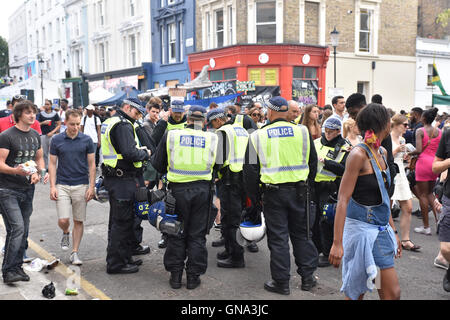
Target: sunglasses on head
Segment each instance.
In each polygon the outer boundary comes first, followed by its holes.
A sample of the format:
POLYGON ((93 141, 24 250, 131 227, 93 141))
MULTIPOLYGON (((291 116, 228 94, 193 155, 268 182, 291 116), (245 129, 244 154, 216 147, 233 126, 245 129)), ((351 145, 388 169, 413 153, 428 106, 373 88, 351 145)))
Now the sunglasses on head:
POLYGON ((23 95, 15 95, 13 98, 13 100, 26 100, 27 98, 27 96, 23 95))

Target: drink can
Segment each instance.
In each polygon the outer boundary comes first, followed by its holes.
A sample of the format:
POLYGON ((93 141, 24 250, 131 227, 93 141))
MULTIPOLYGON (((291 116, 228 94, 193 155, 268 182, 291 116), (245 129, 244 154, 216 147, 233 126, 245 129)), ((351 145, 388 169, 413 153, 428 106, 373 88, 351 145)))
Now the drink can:
POLYGON ((66 288, 65 295, 72 296, 78 295, 78 290, 77 288, 73 289, 70 289, 66 288))

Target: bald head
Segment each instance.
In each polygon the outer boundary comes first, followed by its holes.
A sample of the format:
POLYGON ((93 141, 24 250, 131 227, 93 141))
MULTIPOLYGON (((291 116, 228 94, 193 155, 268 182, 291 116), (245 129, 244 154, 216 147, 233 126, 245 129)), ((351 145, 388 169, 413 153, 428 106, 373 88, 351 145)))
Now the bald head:
POLYGON ((289 107, 288 113, 287 120, 291 122, 298 118, 300 115, 300 110, 298 102, 294 101, 295 100, 290 100, 288 103, 288 109, 289 107))

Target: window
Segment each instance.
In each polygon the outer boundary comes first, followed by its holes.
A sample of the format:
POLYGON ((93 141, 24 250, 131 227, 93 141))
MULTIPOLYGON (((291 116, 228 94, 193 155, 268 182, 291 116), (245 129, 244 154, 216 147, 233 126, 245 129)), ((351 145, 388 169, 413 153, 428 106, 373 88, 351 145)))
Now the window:
POLYGON ((317 68, 307 67, 294 67, 293 78, 296 79, 309 79, 316 80, 317 78, 317 68))
POLYGON ((42 44, 45 49, 47 47, 46 34, 46 30, 44 26, 42 29, 42 44))
POLYGON ((164 64, 166 63, 166 47, 165 36, 164 27, 161 26, 160 28, 161 42, 161 63, 164 64))
POLYGON ((180 39, 179 43, 180 49, 180 61, 183 61, 184 59, 184 50, 183 52, 184 47, 184 43, 183 28, 183 23, 181 22, 179 22, 179 39, 180 39))
POLYGON ((216 20, 216 47, 219 48, 223 47, 224 41, 224 19, 223 10, 219 10, 215 12, 216 20))
POLYGON ((131 66, 133 66, 133 67, 137 65, 137 58, 136 41, 136 37, 137 36, 134 35, 130 36, 130 52, 131 62, 131 66))
POLYGON ((52 23, 49 23, 48 30, 48 36, 49 44, 52 45, 53 43, 53 27, 52 23))
POLYGON ((357 93, 364 94, 362 95, 369 96, 369 82, 358 81, 357 84, 357 93))
POLYGON ((131 17, 135 16, 136 6, 136 0, 129 0, 130 5, 129 9, 130 7, 130 15, 131 17))
POLYGON ((260 1, 256 3, 256 27, 257 37, 256 39, 257 43, 266 44, 272 43, 276 43, 276 1, 260 1))
POLYGON ((168 25, 169 45, 169 63, 175 63, 177 59, 176 56, 176 27, 175 23, 173 23, 168 25))
POLYGON ((211 27, 210 14, 208 11, 206 14, 206 45, 207 45, 206 49, 211 49, 211 27))
POLYGON ((104 1, 99 1, 98 4, 98 10, 99 24, 100 26, 104 26, 106 22, 105 5, 104 1))
POLYGON ((370 52, 371 50, 372 22, 372 11, 365 9, 361 9, 360 14, 360 19, 359 42, 359 51, 362 52, 370 52))
POLYGON ((433 86, 432 80, 433 76, 433 64, 428 64, 427 81, 427 86, 433 86))
POLYGON ((234 43, 233 36, 233 11, 232 6, 228 6, 228 33, 229 31, 228 38, 228 44, 231 45, 234 43))
POLYGON ((59 42, 60 40, 60 20, 58 17, 56 20, 56 41, 59 42))
POLYGON ((99 67, 101 72, 105 72, 106 70, 106 50, 104 42, 99 45, 99 67))
POLYGON ((209 77, 211 81, 218 81, 233 80, 237 79, 237 72, 235 68, 229 68, 231 69, 218 70, 210 71, 209 73, 209 77))

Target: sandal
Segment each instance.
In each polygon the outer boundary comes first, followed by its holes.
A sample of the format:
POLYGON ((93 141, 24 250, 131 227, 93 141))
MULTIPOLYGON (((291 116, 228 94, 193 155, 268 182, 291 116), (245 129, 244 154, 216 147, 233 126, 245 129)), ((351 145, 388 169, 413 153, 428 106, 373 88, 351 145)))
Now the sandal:
POLYGON ((406 250, 415 252, 419 252, 421 248, 421 246, 416 245, 410 240, 401 240, 401 245, 403 250, 406 250), (412 247, 408 247, 402 244, 406 242, 410 242, 414 245, 412 247))

